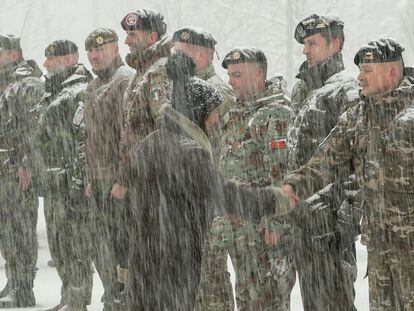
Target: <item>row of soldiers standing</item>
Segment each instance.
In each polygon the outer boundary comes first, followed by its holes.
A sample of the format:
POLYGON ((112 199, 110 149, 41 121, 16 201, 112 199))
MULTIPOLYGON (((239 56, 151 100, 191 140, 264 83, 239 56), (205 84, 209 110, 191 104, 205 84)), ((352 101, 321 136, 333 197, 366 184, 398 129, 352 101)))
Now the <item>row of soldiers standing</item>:
MULTIPOLYGON (((339 18, 311 15, 297 25, 294 38, 304 46, 306 60, 302 66, 290 100, 281 77, 266 79, 267 61, 263 52, 255 48, 235 48, 226 55, 222 65, 229 73, 229 83, 237 99, 215 73, 212 63, 216 41, 205 31, 191 27, 181 28, 169 39, 162 15, 148 10, 138 10, 125 15, 121 24, 127 35, 125 42, 131 49, 125 60, 135 73, 124 64, 119 55, 116 32, 105 28, 96 29, 86 39, 85 48, 96 79, 78 61, 78 47, 72 42, 63 39, 52 43, 45 50, 47 76, 44 85, 40 79, 41 73, 34 62, 23 60, 18 40, 10 36, 0 37, 2 60, 1 131, 2 173, 2 225, 1 252, 6 261, 7 285, 0 295, 10 299, 0 303, 2 307, 34 306, 33 283, 36 271, 37 245, 35 232, 37 196, 43 196, 50 252, 62 281, 61 302, 51 310, 85 310, 91 298, 93 262, 102 280, 105 292, 102 300, 105 310, 138 310, 165 309, 232 310, 234 306, 227 267, 227 253, 231 256, 236 272, 236 299, 239 310, 288 310, 297 269, 305 310, 355 310, 353 285, 356 275, 354 238, 359 234, 359 222, 362 211, 360 186, 367 185, 364 193, 375 206, 366 208, 369 212, 364 219, 370 222, 368 237, 381 239, 369 244, 370 286, 370 305, 373 310, 410 309, 413 287, 408 253, 389 254, 390 244, 412 246, 409 202, 411 154, 403 138, 410 134, 404 128, 390 139, 387 126, 374 137, 369 136, 372 142, 385 141, 392 145, 393 163, 382 162, 377 157, 385 152, 367 150, 365 131, 355 138, 336 123, 350 121, 340 115, 344 112, 355 115, 360 108, 363 118, 373 116, 378 128, 383 121, 400 115, 409 106, 407 102, 394 109, 370 113, 371 96, 402 87, 408 95, 411 84, 407 70, 394 77, 400 82, 381 87, 360 74, 363 89, 360 97, 357 80, 345 75, 341 52, 344 41, 343 23, 339 18), (149 233, 139 228, 154 225, 141 210, 134 187, 149 187, 134 184, 134 162, 143 162, 146 142, 169 114, 160 112, 161 105, 172 101, 174 90, 168 70, 172 46, 191 58, 196 76, 208 82, 220 92, 221 100, 190 111, 188 117, 198 125, 210 139, 208 144, 201 139, 192 139, 211 152, 215 168, 227 179, 237 184, 259 189, 269 186, 292 185, 303 200, 309 197, 295 215, 267 215, 258 222, 232 215, 220 215, 218 207, 208 236, 193 243, 204 244, 203 255, 195 263, 175 254, 184 251, 185 243, 169 253, 175 259, 161 270, 163 258, 148 257, 143 264, 136 258, 143 254, 142 235, 149 233), (392 163, 401 168, 401 183, 398 194, 403 192, 408 208, 400 209, 403 204, 383 194, 382 201, 374 201, 375 193, 385 185, 375 187, 365 177, 382 171, 382 177, 371 176, 377 183, 390 175, 384 173, 392 163), (152 270, 179 278, 180 273, 168 271, 184 263, 201 266, 201 282, 189 278, 184 285, 159 275, 152 270), (396 271, 406 276, 400 284, 394 280, 396 271), (333 128, 334 149, 326 138, 333 128), (378 220, 392 212, 392 217, 378 224, 378 220), (352 141, 346 149, 338 149, 345 141, 352 141), (389 281, 386 287, 379 280, 384 277, 389 281), (162 283, 167 290, 163 292, 156 284, 162 283), (287 171, 295 171, 284 179, 287 171), (401 264, 395 267, 396 256, 401 264)), ((402 48, 393 40, 379 40, 370 43, 357 53, 354 63, 383 66, 402 61, 402 48)), ((168 232, 169 223, 165 223, 159 230, 174 234, 177 224, 168 232)), ((183 235, 179 235, 162 244, 166 248, 183 235)), ((195 103, 208 103, 207 97, 213 97, 213 91, 195 103)), ((385 191, 396 191, 389 183, 385 191)))

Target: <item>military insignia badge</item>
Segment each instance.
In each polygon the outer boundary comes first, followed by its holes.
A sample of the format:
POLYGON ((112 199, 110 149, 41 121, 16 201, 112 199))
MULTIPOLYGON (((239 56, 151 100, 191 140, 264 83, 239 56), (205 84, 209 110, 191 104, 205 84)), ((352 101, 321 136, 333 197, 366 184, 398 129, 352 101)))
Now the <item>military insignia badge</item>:
POLYGON ((315 28, 318 29, 324 28, 328 26, 327 25, 323 20, 319 20, 318 23, 315 28))
POLYGON ((187 31, 184 31, 181 35, 181 39, 187 41, 189 39, 190 35, 187 31))
POLYGON ((301 25, 299 25, 297 29, 297 31, 300 36, 300 37, 304 38, 306 36, 306 32, 303 26, 301 25))
POLYGON ((159 88, 154 88, 156 89, 152 89, 151 92, 151 98, 157 101, 160 100, 162 93, 161 94, 161 89, 159 88))
POLYGON ((271 140, 269 144, 271 149, 272 150, 281 149, 285 149, 286 147, 286 139, 281 139, 279 140, 271 140))
POLYGON ((95 40, 97 44, 101 44, 100 45, 104 43, 104 38, 101 36, 97 36, 95 40))
POLYGON ((366 52, 364 56, 364 61, 367 62, 365 61, 370 61, 374 60, 374 56, 372 52, 366 52))
POLYGON ((82 122, 84 119, 84 111, 83 104, 81 104, 77 109, 74 116, 72 121, 74 125, 79 126, 82 122))
POLYGON ((125 19, 126 24, 129 26, 133 26, 137 24, 138 20, 137 16, 135 14, 131 13, 130 13, 125 19))
POLYGON ((56 46, 52 44, 53 45, 49 45, 48 50, 49 52, 54 53, 56 49, 56 46))
POLYGON ((232 57, 234 60, 238 60, 239 59, 241 55, 240 56, 240 52, 236 51, 234 53, 233 51, 232 57))

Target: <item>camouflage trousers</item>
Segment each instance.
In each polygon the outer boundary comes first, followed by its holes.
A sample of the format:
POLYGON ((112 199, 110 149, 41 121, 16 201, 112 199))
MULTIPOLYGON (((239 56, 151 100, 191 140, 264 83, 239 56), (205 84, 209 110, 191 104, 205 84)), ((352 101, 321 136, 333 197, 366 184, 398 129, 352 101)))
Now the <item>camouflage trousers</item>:
POLYGON ((295 248, 295 264, 299 280, 304 311, 356 311, 354 304, 355 295, 354 284, 356 276, 355 245, 350 245, 349 249, 341 251, 336 247, 323 249, 316 247, 313 242, 302 233, 297 238, 295 248))
POLYGON ((368 266, 369 288, 369 303, 371 311, 392 311, 397 310, 406 311, 410 311, 414 310, 414 250, 413 246, 402 248, 398 248, 394 245, 389 244, 388 248, 383 246, 378 249, 368 249, 368 266))
POLYGON ((6 178, 0 181, 0 252, 6 263, 6 275, 8 280, 13 287, 22 285, 24 286, 33 287, 33 283, 37 269, 36 266, 38 251, 38 246, 36 230, 37 218, 38 198, 30 186, 24 193, 19 189, 17 179, 8 179, 6 178))
MULTIPOLYGON (((277 247, 269 247, 265 244, 263 233, 259 231, 259 225, 245 222, 235 224, 222 217, 221 221, 215 221, 209 241, 210 245, 214 245, 219 251, 210 252, 210 258, 203 258, 203 262, 209 262, 210 274, 203 270, 201 285, 205 284, 207 279, 213 275, 215 279, 212 283, 210 295, 204 297, 213 297, 226 297, 220 301, 225 308, 219 310, 231 310, 228 294, 231 290, 228 280, 222 277, 227 271, 227 251, 230 255, 236 273, 236 293, 237 309, 242 311, 247 310, 290 310, 290 295, 295 282, 295 274, 294 267, 291 257, 281 253, 277 247), (214 271, 215 267, 219 271, 214 271)), ((215 300, 210 298, 210 302, 215 300)))
POLYGON ((201 272, 201 278, 196 300, 195 310, 200 311, 213 311, 217 310, 230 311, 234 311, 234 299, 230 279, 230 275, 227 268, 227 262, 228 252, 232 242, 232 230, 230 222, 227 218, 222 217, 218 217, 213 220, 210 230, 208 238, 203 249, 201 272))
POLYGON ((74 203, 65 192, 60 194, 56 193, 44 198, 44 210, 49 248, 51 256, 56 265, 56 269, 62 282, 61 293, 61 303, 79 306, 89 305, 91 302, 93 279, 93 271, 90 250, 91 244, 89 228, 88 227, 90 219, 86 200, 74 203))
POLYGON ((129 246, 127 233, 128 223, 127 206, 126 202, 110 198, 110 193, 113 183, 110 181, 92 181, 92 197, 90 201, 92 216, 91 215, 92 252, 93 261, 103 284, 104 294, 101 300, 104 304, 105 310, 116 310, 120 295, 121 289, 118 279, 117 272, 117 264, 125 268, 127 264, 129 246))

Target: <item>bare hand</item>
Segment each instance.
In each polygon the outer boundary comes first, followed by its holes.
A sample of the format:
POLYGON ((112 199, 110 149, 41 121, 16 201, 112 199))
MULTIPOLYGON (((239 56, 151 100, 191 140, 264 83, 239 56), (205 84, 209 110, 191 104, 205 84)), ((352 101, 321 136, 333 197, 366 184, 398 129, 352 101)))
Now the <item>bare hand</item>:
POLYGON ((207 130, 211 128, 212 126, 218 122, 219 118, 218 112, 214 110, 214 111, 211 112, 205 120, 205 129, 207 130))
POLYGON ((85 192, 84 190, 86 197, 91 198, 92 194, 92 187, 91 183, 88 183, 85 188, 85 192))
POLYGON ((127 191, 127 188, 123 186, 118 183, 115 183, 112 188, 110 197, 112 198, 113 197, 119 199, 123 199, 127 191))
POLYGON ((293 187, 289 184, 286 184, 282 186, 282 189, 284 193, 284 195, 290 199, 290 204, 291 208, 295 208, 298 202, 299 202, 299 198, 297 196, 293 187))
POLYGON ((280 235, 276 232, 271 231, 267 229, 266 229, 264 234, 264 238, 266 245, 271 246, 273 246, 277 244, 277 243, 280 239, 280 235))
POLYGON ((30 184, 31 180, 31 176, 30 172, 23 168, 24 167, 19 167, 17 172, 16 175, 18 177, 19 181, 19 187, 22 191, 26 191, 30 184))

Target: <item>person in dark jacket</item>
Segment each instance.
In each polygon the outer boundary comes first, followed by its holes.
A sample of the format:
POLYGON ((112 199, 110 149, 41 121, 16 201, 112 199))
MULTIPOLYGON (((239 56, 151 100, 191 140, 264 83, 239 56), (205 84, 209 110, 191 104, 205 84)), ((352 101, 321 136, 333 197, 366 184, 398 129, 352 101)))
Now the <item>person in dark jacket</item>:
POLYGON ((220 101, 219 93, 206 82, 194 76, 194 65, 191 58, 182 53, 176 53, 168 59, 167 73, 173 84, 172 105, 164 105, 161 109, 162 121, 159 129, 134 146, 131 157, 129 193, 132 203, 131 207, 130 250, 129 264, 130 274, 130 287, 126 306, 131 310, 193 310, 200 277, 202 250, 210 224, 215 214, 212 206, 226 206, 228 213, 244 212, 246 217, 258 219, 263 212, 273 213, 278 203, 287 209, 288 204, 271 190, 252 192, 248 190, 239 190, 236 186, 221 179, 214 169, 212 148, 203 128, 205 119, 220 101), (238 210, 242 203, 252 208, 247 211, 238 210), (221 204, 214 203, 221 199, 221 204))

